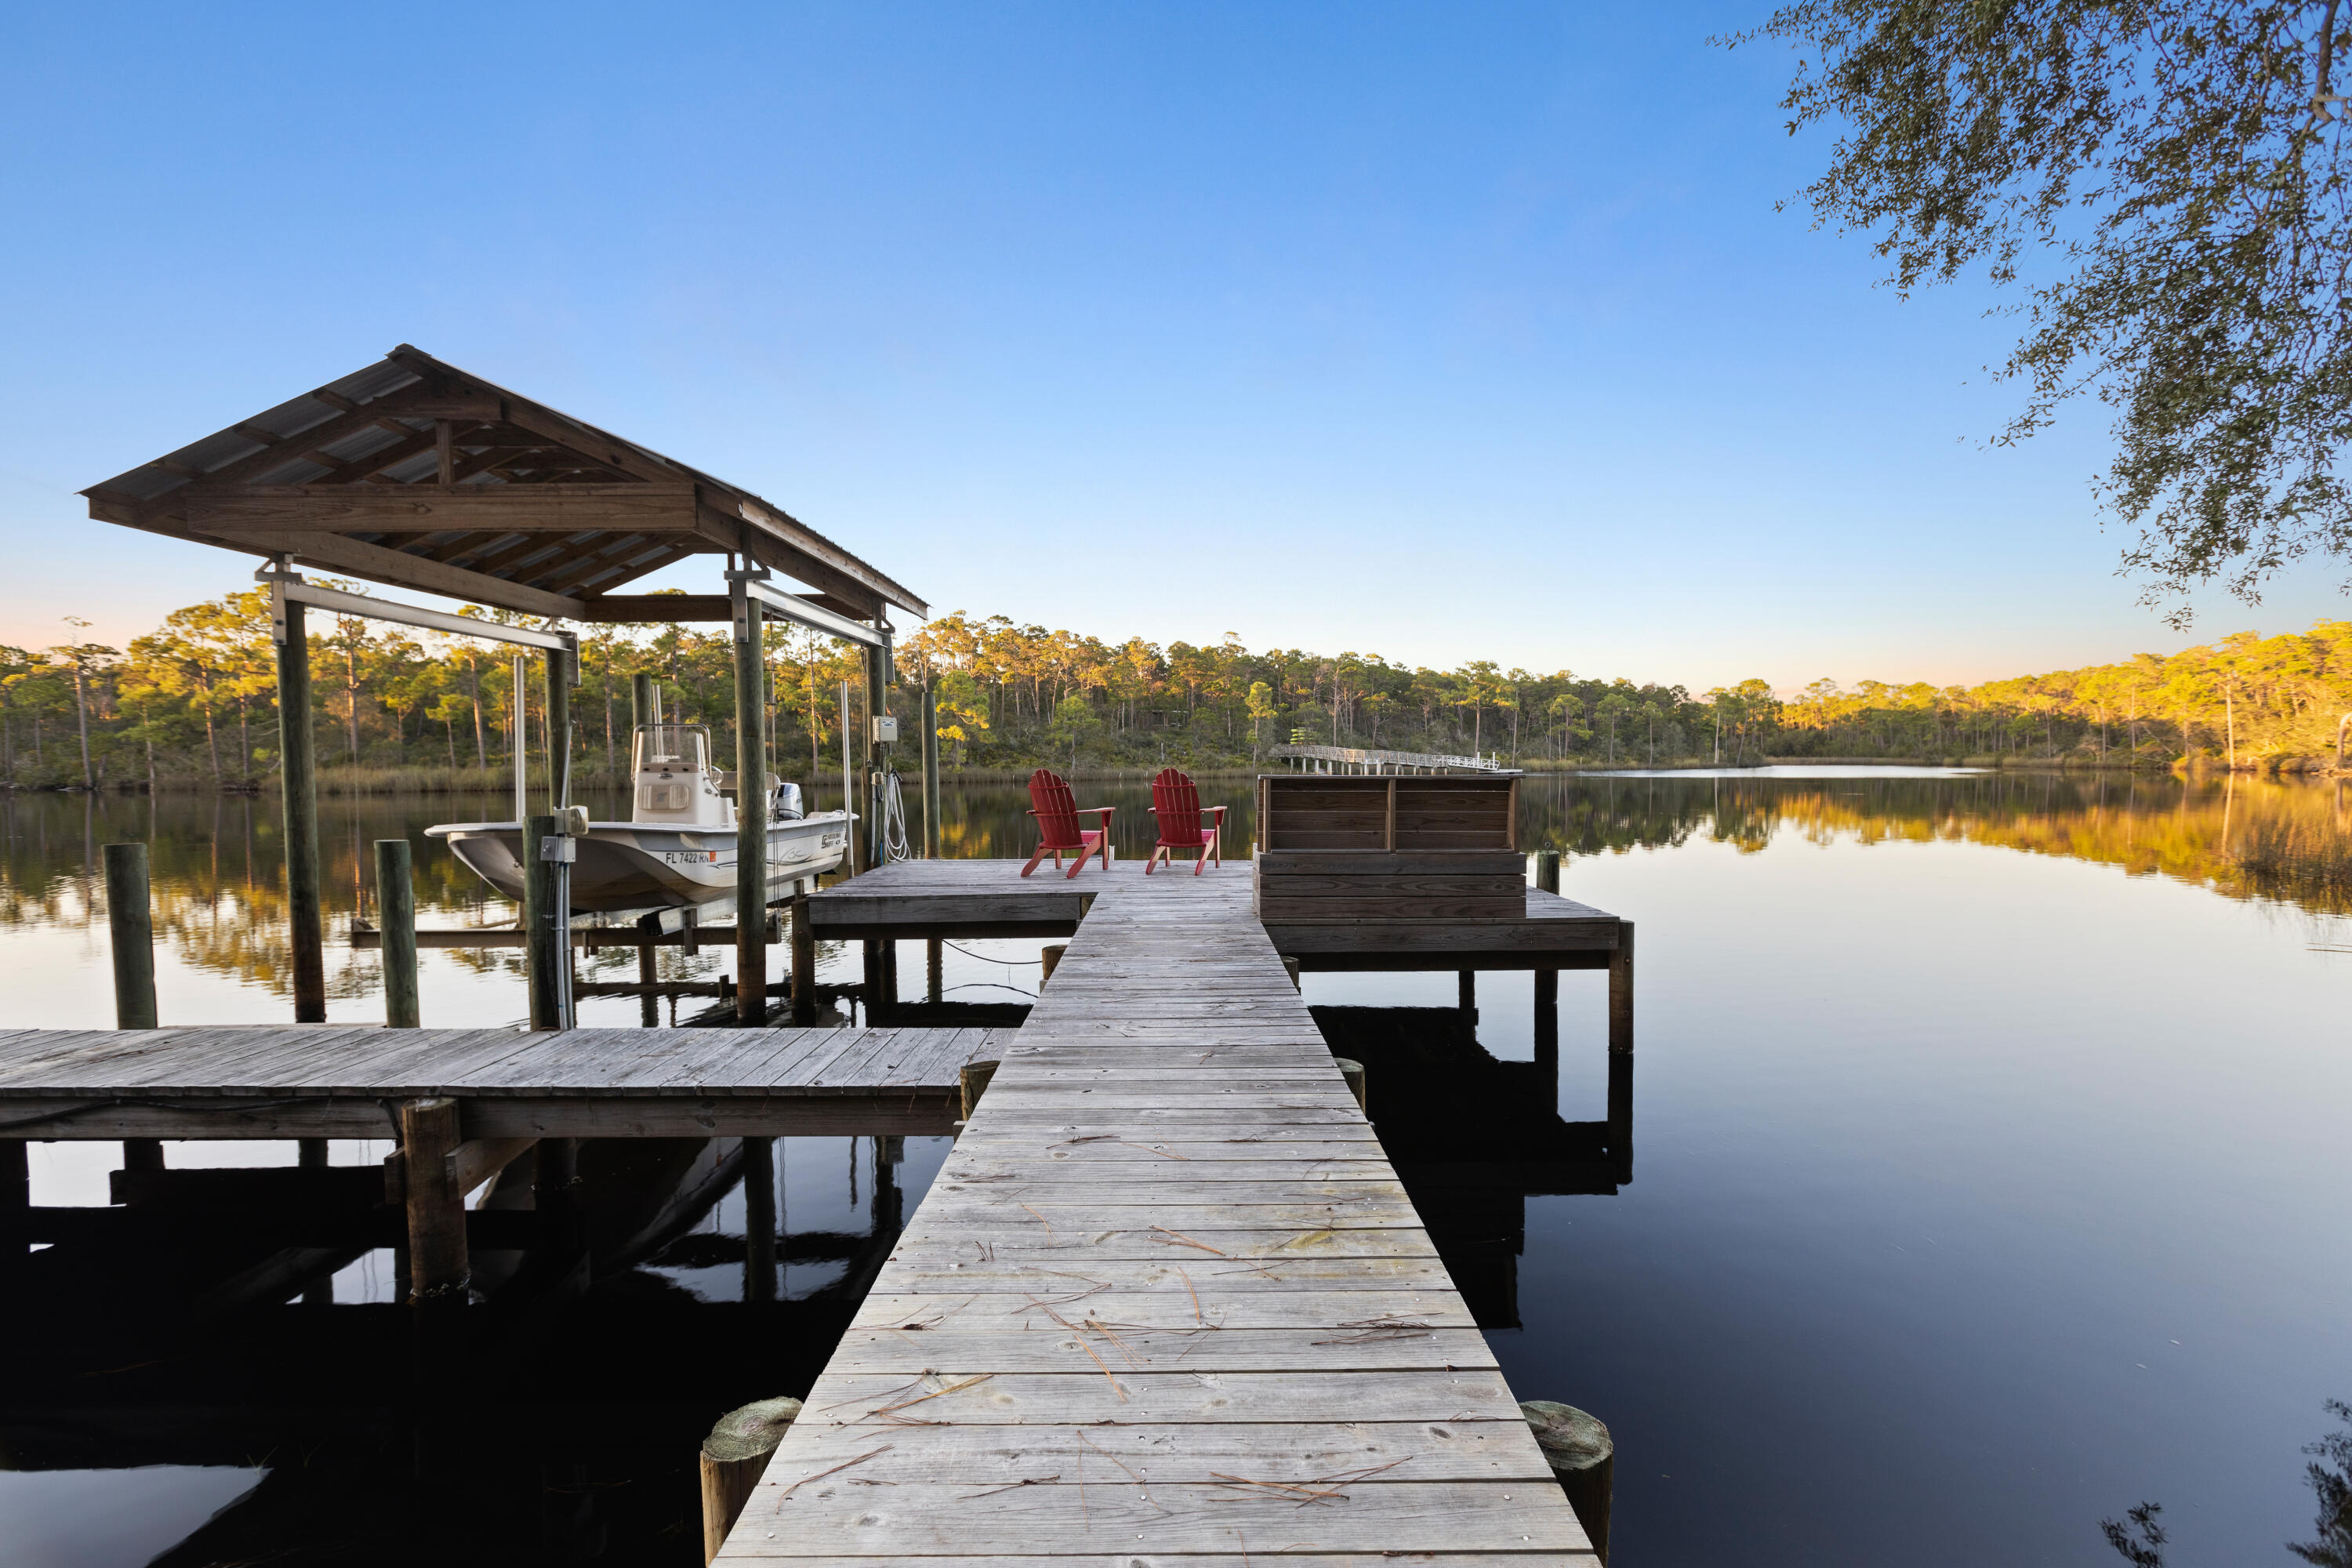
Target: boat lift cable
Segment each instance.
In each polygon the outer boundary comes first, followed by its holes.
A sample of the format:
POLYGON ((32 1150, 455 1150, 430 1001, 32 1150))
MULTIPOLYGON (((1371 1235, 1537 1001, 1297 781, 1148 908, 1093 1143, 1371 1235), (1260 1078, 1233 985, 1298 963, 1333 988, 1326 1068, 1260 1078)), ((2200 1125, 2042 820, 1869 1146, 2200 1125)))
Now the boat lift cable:
POLYGON ((912 858, 904 816, 899 776, 894 769, 875 773, 873 787, 873 807, 877 826, 877 839, 882 859, 887 862, 899 862, 912 858))

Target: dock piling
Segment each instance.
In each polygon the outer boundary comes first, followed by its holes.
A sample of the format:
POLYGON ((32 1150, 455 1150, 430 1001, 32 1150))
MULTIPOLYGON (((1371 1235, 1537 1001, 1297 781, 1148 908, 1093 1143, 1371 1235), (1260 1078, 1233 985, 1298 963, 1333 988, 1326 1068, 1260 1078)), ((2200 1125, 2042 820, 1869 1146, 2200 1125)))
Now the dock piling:
POLYGON ((310 666, 303 605, 279 595, 275 606, 276 653, 285 852, 293 998, 296 1023, 325 1023, 326 1008, 314 753, 311 716, 310 666))
POLYGON ((404 838, 376 840, 374 848, 387 1027, 414 1028, 422 1025, 410 843, 404 838))
POLYGON ((746 1276, 745 1300, 754 1302, 773 1302, 777 1294, 777 1218, 775 1194, 774 1139, 764 1137, 747 1137, 741 1142, 744 1153, 742 1188, 745 1201, 746 1276))
MULTIPOLYGON (((153 1029, 160 1023, 154 985, 151 900, 147 847, 142 842, 104 845, 102 858, 110 930, 117 1028, 153 1029)), ((125 1169, 162 1169, 163 1163, 161 1141, 141 1139, 124 1141, 125 1169)))
POLYGON ((919 722, 923 774, 924 858, 938 859, 941 852, 941 783, 936 717, 936 699, 931 680, 927 678, 921 689, 919 722))
POLYGON ((1060 961, 1067 950, 1067 942, 1044 945, 1041 949, 1041 974, 1039 984, 1041 993, 1045 984, 1052 977, 1060 961))
POLYGON ((110 939, 117 1028, 149 1029, 158 1027, 147 846, 142 842, 104 845, 102 855, 110 939))
POLYGON ((569 988, 564 983, 572 955, 566 911, 558 906, 562 900, 559 863, 549 856, 551 842, 569 851, 572 839, 561 834, 560 819, 553 816, 534 816, 525 818, 522 847, 525 870, 524 921, 527 932, 526 964, 530 1027, 534 1030, 557 1030, 572 1026, 569 988))
MULTIPOLYGON (((1548 1075, 1557 1089, 1559 1045, 1559 970, 1538 969, 1533 976, 1534 1028, 1534 1053, 1536 1061, 1548 1068, 1548 1075)), ((1560 856, 1557 850, 1539 850, 1535 855, 1535 887, 1540 891, 1556 895, 1559 892, 1560 856)))
POLYGON ((766 1022, 767 973, 764 922, 756 917, 766 907, 769 889, 768 791, 765 775, 765 672, 761 606, 746 590, 756 573, 746 561, 746 571, 730 573, 734 621, 737 749, 736 1020, 740 1026, 757 1026, 766 1022))
POLYGON ((792 952, 791 969, 791 1014, 793 1024, 805 1026, 815 1022, 815 943, 810 919, 808 884, 805 879, 796 882, 790 910, 792 952))
POLYGON ((409 1302, 417 1306, 453 1306, 466 1303, 470 1279, 463 1191, 457 1188, 454 1157, 461 1142, 458 1102, 446 1096, 406 1101, 400 1108, 402 1172, 410 1272, 409 1302))
POLYGON ((728 1534, 763 1475, 775 1450, 803 1405, 801 1400, 788 1397, 765 1400, 748 1405, 721 1417, 703 1442, 699 1455, 704 1553, 706 1565, 718 1556, 728 1534))
POLYGON ((1633 993, 1634 923, 1623 921, 1619 927, 1617 946, 1611 951, 1608 968, 1609 1051, 1613 1054, 1633 1052, 1633 993))
POLYGON ((1579 1408, 1550 1401, 1528 1401, 1519 1406, 1537 1439, 1538 1447, 1560 1485, 1593 1547, 1601 1568, 1606 1568, 1609 1553, 1610 1517, 1613 1472, 1613 1441, 1605 1424, 1579 1408))

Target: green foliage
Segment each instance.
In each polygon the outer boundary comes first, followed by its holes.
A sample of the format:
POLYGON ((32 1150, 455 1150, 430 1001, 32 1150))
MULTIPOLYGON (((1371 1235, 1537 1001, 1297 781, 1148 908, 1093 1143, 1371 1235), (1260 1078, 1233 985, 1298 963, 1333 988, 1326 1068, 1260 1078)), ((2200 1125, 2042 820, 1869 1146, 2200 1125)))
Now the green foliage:
MULTIPOLYGON (((2352 712, 2352 624, 2328 622, 2290 637, 2239 636, 2178 654, 1960 688, 1821 680, 1785 700, 1758 677, 1696 697, 1679 686, 1528 672, 1478 659, 1452 671, 1392 664, 1377 655, 1174 643, 1165 652, 1137 637, 1118 643, 957 614, 931 622, 899 647, 901 681, 930 680, 950 769, 1245 767, 1285 734, 1349 746, 1458 754, 1476 749, 1523 767, 1755 763, 1774 755, 1944 758, 1990 753, 2165 766, 2188 754, 2255 768, 2334 759, 2338 723, 2352 712)), ((0 650, 0 780, 28 787, 79 784, 82 715, 87 715, 95 782, 181 781, 249 786, 277 766, 275 679, 265 595, 249 590, 176 612, 120 655, 94 645, 0 650)), ((338 789, 366 790, 370 776, 451 790, 508 776, 520 718, 507 647, 352 619, 312 623, 313 703, 319 757, 338 789)), ((572 775, 584 785, 626 768, 633 674, 653 674, 666 715, 710 725, 722 755, 733 747, 734 664, 725 629, 598 626, 583 635, 582 683, 572 691, 572 775)), ((863 730, 862 650, 793 626, 768 627, 772 752, 782 776, 835 776, 840 765, 841 682, 853 685, 852 735, 863 730)), ((535 667, 519 702, 534 766, 545 757, 543 692, 535 667)), ((905 684, 889 700, 903 717, 919 700, 905 684)))
POLYGON ((1873 234, 1890 283, 1906 292, 1980 268, 1998 285, 2017 287, 2026 331, 2000 371, 2031 389, 2002 440, 2030 436, 2077 395, 2093 392, 2114 409, 2116 454, 2101 487, 2106 505, 2142 533, 2124 560, 2163 595, 2219 577, 2246 600, 2280 567, 2309 552, 2352 555, 2352 499, 2336 460, 2352 419, 2352 242, 2342 85, 2352 19, 2338 4, 2266 0, 2021 0, 1963 5, 1926 0, 1800 0, 1729 45, 1771 37, 1802 55, 1784 102, 1790 133, 1828 122, 1840 128, 1826 170, 1804 192, 1818 222, 1873 234))

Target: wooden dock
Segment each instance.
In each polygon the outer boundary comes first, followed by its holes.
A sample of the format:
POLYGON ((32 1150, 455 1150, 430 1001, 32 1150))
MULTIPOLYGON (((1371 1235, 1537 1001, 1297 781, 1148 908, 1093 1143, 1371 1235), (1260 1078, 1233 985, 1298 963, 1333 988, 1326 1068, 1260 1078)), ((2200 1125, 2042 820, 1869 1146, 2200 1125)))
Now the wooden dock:
POLYGON ((1147 877, 1131 862, 1070 879, 1019 877, 1010 861, 892 866, 812 900, 819 934, 935 935, 976 925, 1075 925, 1075 935, 949 1160, 727 1541, 721 1562, 784 1558, 841 1563, 951 1557, 1016 1568, 1073 1563, 1243 1568, 1256 1559, 1317 1564, 1399 1557, 1452 1566, 1507 1554, 1525 1563, 1591 1564, 1592 1550, 1253 906, 1244 869, 1147 877))
POLYGON ((402 1103, 452 1100, 463 1139, 946 1134, 961 1111, 961 1071, 966 1062, 1000 1054, 998 1033, 980 1028, 771 1030, 605 1028, 533 1033, 507 1030, 303 1026, 21 1031, 0 1034, 0 1136, 34 1140, 397 1138, 402 1103))

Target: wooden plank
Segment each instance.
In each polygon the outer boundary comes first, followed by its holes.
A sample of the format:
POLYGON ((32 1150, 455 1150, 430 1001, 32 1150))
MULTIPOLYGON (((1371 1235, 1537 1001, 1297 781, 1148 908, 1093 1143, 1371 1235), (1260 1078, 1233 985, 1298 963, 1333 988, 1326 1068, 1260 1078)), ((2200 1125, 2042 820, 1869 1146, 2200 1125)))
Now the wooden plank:
MULTIPOLYGON (((1145 1481, 1201 1479, 1213 1472, 1255 1477, 1344 1474, 1391 1465, 1413 1480, 1549 1481, 1550 1472, 1533 1448, 1514 1441, 1524 1422, 1468 1421, 1436 1425, 1352 1421, 1344 1423, 1127 1424, 1087 1431, 1039 1427, 1015 1447, 1002 1428, 949 1426, 904 1428, 891 1436, 889 1452, 860 1463, 856 1469, 869 1482, 895 1485, 989 1481, 1002 1475, 1008 1460, 1046 1460, 1045 1469, 1079 1456, 1114 1455, 1145 1481)), ((815 1469, 874 1449, 871 1427, 812 1424, 806 1461, 815 1469)), ((777 1488, 791 1484, 791 1478, 778 1477, 777 1488)), ((1075 1468, 1063 1472, 1075 1485, 1075 1468)))
POLYGON ((1212 1482, 1132 1483, 1105 1458, 1096 1460, 1085 1494, 1072 1482, 1028 1486, 977 1496, 968 1485, 898 1487, 882 1491, 843 1482, 787 1489, 797 1470, 779 1476, 776 1461, 747 1508, 719 1561, 877 1553, 907 1557, 1024 1552, 1047 1538, 1074 1552, 1235 1552, 1255 1534, 1262 1543, 1282 1542, 1295 1550, 1380 1553, 1459 1549, 1469 1543, 1508 1552, 1580 1552, 1589 1545, 1558 1488, 1514 1482, 1360 1485, 1345 1489, 1346 1505, 1321 1508, 1303 1521, 1296 1494, 1212 1482))

